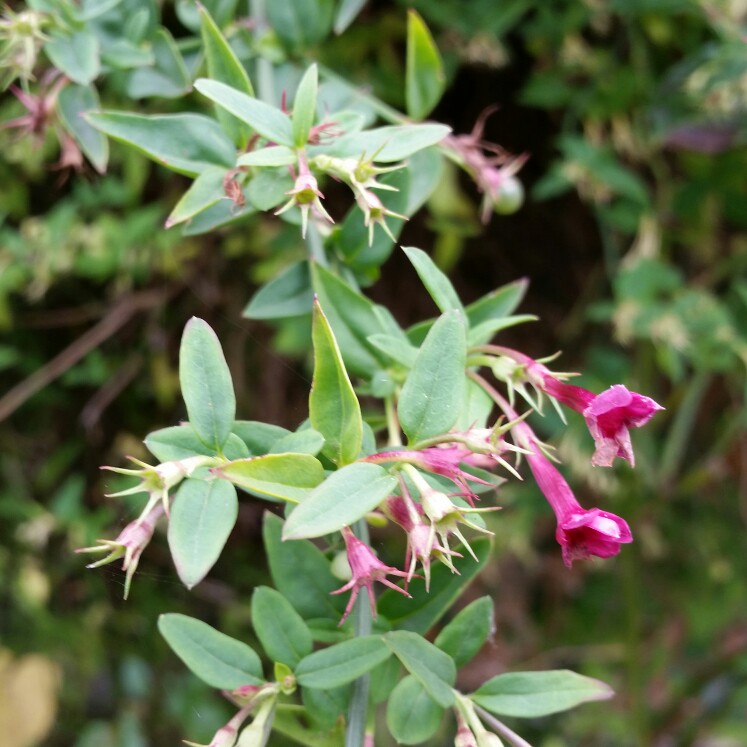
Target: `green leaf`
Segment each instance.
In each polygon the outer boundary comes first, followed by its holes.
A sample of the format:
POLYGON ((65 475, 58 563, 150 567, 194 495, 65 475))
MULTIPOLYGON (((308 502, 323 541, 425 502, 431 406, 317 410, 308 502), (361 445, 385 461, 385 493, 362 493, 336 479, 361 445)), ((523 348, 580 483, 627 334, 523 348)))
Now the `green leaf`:
MULTIPOLYGON (((256 211, 248 202, 242 207, 237 206, 232 200, 226 199, 217 202, 198 213, 189 221, 183 224, 182 235, 186 237, 201 235, 239 222, 256 211)), ((244 198, 248 197, 248 190, 244 189, 244 198)))
POLYGON ((239 437, 245 444, 252 455, 262 455, 268 453, 276 442, 291 433, 288 429, 275 425, 258 421, 248 421, 240 420, 234 422, 233 429, 233 433, 239 437))
MULTIPOLYGON (((254 91, 248 74, 206 8, 198 3, 198 10, 200 15, 202 44, 205 56, 209 78, 222 82, 250 96, 254 96, 254 91)), ((245 147, 252 133, 250 128, 220 107, 217 107, 217 117, 235 144, 241 149, 245 147)))
POLYGON ((339 35, 348 27, 360 12, 365 5, 367 0, 342 0, 336 14, 333 27, 335 34, 339 35))
POLYGON ((281 519, 270 512, 266 512, 263 525, 263 543, 267 554, 270 572, 274 586, 294 607, 305 620, 320 618, 334 620, 334 624, 338 623, 345 601, 343 597, 329 595, 342 584, 330 573, 330 562, 326 557, 315 545, 308 541, 283 542, 281 538, 283 523, 281 519))
POLYGON ((292 669, 306 656, 312 652, 312 637, 307 625, 285 597, 277 591, 265 586, 256 587, 252 596, 251 607, 252 623, 256 634, 266 654, 272 661, 286 664, 292 669))
POLYGON ((157 622, 159 630, 171 648, 192 672, 211 687, 230 690, 246 685, 262 685, 262 671, 259 657, 249 646, 218 631, 202 621, 177 613, 161 614, 157 622))
POLYGON ((211 167, 206 168, 202 173, 198 175, 192 184, 182 196, 168 217, 165 223, 165 228, 170 228, 175 225, 189 220, 199 213, 227 198, 225 191, 224 182, 227 172, 225 168, 211 167))
POLYGON ((169 31, 162 27, 156 31, 152 46, 154 61, 153 67, 143 67, 133 70, 128 80, 127 89, 128 95, 133 98, 142 98, 154 96, 177 98, 184 95, 191 88, 191 77, 177 45, 169 31))
POLYGON ((453 705, 455 699, 453 688, 456 677, 456 667, 451 657, 439 649, 420 635, 410 631, 399 630, 384 634, 384 641, 405 667, 421 684, 430 697, 444 709, 453 705))
POLYGON ((325 38, 331 29, 335 4, 333 0, 315 0, 311 2, 307 0, 283 0, 283 2, 271 2, 266 5, 267 16, 272 27, 278 36, 287 46, 296 51, 304 50, 325 38))
POLYGON ((392 653, 381 636, 363 636, 332 645, 327 648, 313 653, 303 659, 296 668, 295 672, 299 686, 325 689, 334 688, 351 682, 369 671, 387 659, 392 653))
POLYGON ((524 278, 505 285, 489 293, 467 306, 465 310, 469 324, 473 328, 489 320, 507 317, 514 312, 525 296, 528 285, 528 280, 524 278))
POLYGON ((430 593, 426 592, 424 579, 414 578, 407 588, 412 595, 411 600, 392 590, 385 591, 378 599, 377 611, 398 629, 414 631, 423 635, 451 608, 454 602, 464 589, 486 564, 490 556, 491 544, 488 538, 478 538, 470 543, 478 559, 478 563, 468 556, 454 559, 454 565, 459 575, 453 573, 441 563, 432 568, 430 593))
POLYGON ((296 163, 297 159, 296 153, 291 148, 281 145, 270 145, 259 149, 251 151, 238 157, 237 166, 264 167, 278 167, 291 165, 296 163))
POLYGON ((250 319, 280 319, 308 313, 312 309, 313 299, 313 293, 308 262, 303 261, 292 264, 277 275, 268 283, 258 290, 244 310, 243 316, 250 319))
POLYGON ((396 657, 391 657, 371 671, 369 677, 369 690, 371 702, 376 705, 384 702, 389 699, 395 686, 400 678, 402 667, 399 661, 396 657))
POLYGON ((97 171, 103 175, 106 171, 109 153, 108 141, 104 135, 93 127, 84 119, 83 115, 99 107, 99 99, 95 87, 71 84, 64 87, 58 95, 58 110, 62 124, 68 132, 77 142, 85 155, 97 171))
POLYGON ((202 441, 207 445, 219 451, 228 438, 234 423, 236 405, 231 376, 217 336, 204 320, 194 317, 186 325, 180 346, 179 374, 182 393, 186 406, 190 423, 202 441))
POLYGON ((494 403, 492 399, 480 385, 468 378, 466 383, 464 403, 462 409, 453 429, 459 431, 466 431, 472 428, 487 428, 488 420, 494 408, 494 403))
POLYGON ((210 166, 217 165, 232 169, 235 162, 235 149, 215 120, 197 114, 181 114, 145 116, 132 113, 105 111, 88 113, 85 118, 92 126, 117 140, 131 145, 158 163, 173 171, 194 177, 210 166))
POLYGON ((362 462, 347 465, 331 475, 305 498, 292 512, 286 522, 283 532, 283 540, 318 537, 341 530, 343 526, 349 526, 375 508, 394 490, 397 480, 379 465, 362 462))
POLYGON ((360 157, 363 153, 368 157, 375 156, 376 163, 381 163, 401 161, 421 150, 437 144, 452 131, 447 125, 429 123, 425 124, 391 125, 345 135, 336 139, 328 146, 320 146, 315 149, 310 149, 310 154, 321 153, 338 157, 360 157))
POLYGON ((411 369, 417 359, 418 349, 409 343, 407 339, 402 337, 388 334, 375 334, 370 336, 366 339, 379 350, 383 352, 394 361, 403 365, 411 369))
POLYGON ((312 428, 308 428, 291 433, 275 442, 270 450, 270 453, 291 453, 289 452, 309 454, 315 456, 321 451, 324 444, 324 438, 321 433, 312 428))
POLYGON ((450 656, 459 669, 468 663, 477 653, 495 629, 493 601, 488 595, 476 600, 460 611, 448 625, 444 627, 435 640, 435 645, 450 656))
POLYGON ((376 312, 376 306, 363 295, 354 290, 342 280, 317 264, 312 262, 311 269, 312 284, 332 328, 348 372, 369 377, 372 370, 386 364, 387 358, 368 342, 369 335, 387 332, 376 312))
MULTIPOLYGON (((208 446, 201 441, 194 429, 189 423, 181 426, 172 426, 152 432, 145 438, 144 443, 150 452, 161 462, 184 459, 196 455, 212 456, 217 454, 217 450, 208 446)), ((223 448, 224 456, 229 459, 239 459, 249 456, 249 451, 243 441, 231 433, 223 448)))
POLYGON ((316 458, 308 454, 285 454, 271 454, 233 461, 215 469, 215 473, 250 493, 265 498, 280 499, 295 503, 308 498, 312 490, 324 480, 324 469, 316 458))
POLYGON ((314 353, 314 370, 309 402, 310 421, 313 427, 322 434, 325 440, 323 454, 340 467, 356 460, 360 454, 362 443, 362 419, 359 403, 344 366, 340 351, 328 321, 319 304, 316 300, 313 309, 312 337, 314 353))
POLYGON ((331 729, 348 710, 349 697, 351 688, 347 686, 342 686, 337 688, 319 689, 307 687, 301 689, 301 697, 308 717, 325 729, 331 729))
POLYGON ((445 76, 440 55, 430 32, 419 14, 411 8, 408 12, 406 74, 405 93, 407 113, 413 118, 419 120, 427 116, 440 99, 445 88, 445 76))
POLYGON ((447 432, 455 422, 461 410, 464 395, 466 347, 464 320, 460 311, 452 310, 443 314, 429 332, 419 352, 414 365, 403 386, 398 405, 398 412, 401 425, 411 444, 447 432))
POLYGON ((292 129, 294 145, 298 148, 303 148, 306 144, 316 116, 316 107, 318 88, 318 72, 316 64, 312 64, 307 70, 299 83, 293 104, 292 115, 292 129))
POLYGON ((97 38, 90 30, 84 29, 76 32, 69 36, 60 36, 54 37, 47 42, 44 47, 45 52, 54 66, 60 70, 75 83, 85 86, 91 83, 98 75, 100 71, 100 46, 97 38))
POLYGON ((552 670, 539 672, 516 672, 499 675, 486 682, 470 696, 473 701, 487 710, 497 715, 528 718, 540 717, 564 711, 586 702, 610 699, 614 694, 613 690, 601 681, 581 675, 569 670, 552 670))
POLYGON ((462 304, 453 286, 448 278, 436 265, 426 252, 414 247, 401 247, 414 267, 424 285, 440 310, 444 312, 454 309, 464 312, 462 304))
POLYGON ((190 590, 203 579, 218 559, 233 528, 238 514, 238 502, 235 489, 231 483, 221 479, 209 481, 185 479, 176 494, 169 518, 168 533, 169 546, 179 578, 190 590))
POLYGON ((269 140, 288 146, 293 146, 293 136, 290 118, 278 109, 224 83, 218 81, 201 78, 196 81, 194 85, 198 91, 253 128, 261 135, 269 140))
POLYGON ((252 205, 258 210, 267 211, 288 200, 287 194, 293 187, 293 181, 287 169, 275 169, 267 168, 254 175, 249 184, 247 191, 247 196, 252 205))
POLYGON ((468 348, 489 342, 496 333, 502 330, 513 326, 531 321, 535 321, 539 318, 534 315, 525 314, 521 315, 514 315, 490 320, 483 322, 469 330, 467 340, 468 348))
POLYGON ((401 680, 391 692, 387 704, 386 719, 388 728, 392 735, 399 744, 418 744, 429 741, 438 730, 442 719, 444 711, 428 694, 421 682, 412 675, 408 675, 401 680))

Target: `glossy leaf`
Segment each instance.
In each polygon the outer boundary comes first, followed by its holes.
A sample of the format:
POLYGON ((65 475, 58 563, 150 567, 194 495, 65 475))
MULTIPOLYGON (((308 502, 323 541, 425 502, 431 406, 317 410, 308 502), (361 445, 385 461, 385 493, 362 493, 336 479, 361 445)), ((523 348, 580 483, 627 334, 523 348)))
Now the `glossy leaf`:
POLYGON ((256 150, 251 151, 240 156, 237 161, 237 165, 242 166, 265 167, 273 167, 288 166, 297 162, 297 157, 295 153, 291 148, 281 145, 270 145, 256 150))
POLYGON ((324 472, 319 460, 308 454, 285 454, 272 454, 234 461, 215 469, 215 473, 254 495, 264 498, 282 499, 293 503, 307 499, 313 489, 324 480, 324 472))
MULTIPOLYGON (((253 87, 246 71, 208 11, 201 3, 197 5, 200 16, 202 42, 209 78, 222 82, 250 96, 254 96, 253 87)), ((237 146, 242 150, 251 136, 251 129, 243 122, 227 112, 221 107, 217 106, 216 115, 226 131, 237 146)))
POLYGON ((96 89, 92 86, 84 86, 71 84, 64 87, 58 95, 57 101, 58 105, 57 110, 64 127, 75 139, 84 154, 98 172, 102 174, 106 172, 109 151, 107 138, 87 122, 83 115, 99 107, 99 99, 96 89))
POLYGON ((602 681, 581 675, 569 670, 551 670, 532 672, 514 672, 499 675, 487 681, 469 697, 476 703, 496 715, 529 718, 540 717, 564 711, 586 702, 606 700, 614 696, 614 691, 602 681))
POLYGON ((346 600, 341 596, 331 596, 330 593, 340 587, 341 582, 330 573, 330 560, 312 543, 305 540, 289 542, 283 542, 281 536, 283 521, 272 513, 266 511, 263 526, 263 543, 267 554, 270 572, 274 586, 293 606, 305 620, 317 618, 332 620, 335 629, 346 600))
POLYGON ((486 596, 476 600, 460 611, 441 631, 434 642, 437 647, 449 655, 459 669, 470 661, 482 647, 495 628, 493 602, 490 597, 486 596))
POLYGON ((325 439, 323 454, 340 467, 358 459, 362 444, 362 420, 359 402, 348 376, 335 337, 319 303, 315 300, 313 313, 312 336, 314 355, 314 369, 312 386, 309 398, 310 423, 325 439))
POLYGON ((405 94, 407 113, 416 120, 427 116, 441 98, 445 87, 445 77, 441 58, 432 36, 429 30, 420 16, 414 9, 408 10, 406 73, 405 94))
POLYGON ((181 343, 179 361, 179 374, 182 393, 187 409, 190 424, 205 444, 219 451, 228 438, 234 422, 236 405, 231 376, 217 336, 204 320, 194 317, 186 325, 181 343))
POLYGON ((97 37, 89 29, 82 29, 69 36, 57 36, 50 39, 44 46, 44 50, 54 66, 60 70, 75 83, 85 86, 91 83, 98 75, 100 71, 100 45, 97 37))
POLYGON ((462 304, 453 286, 448 278, 437 266, 426 252, 415 247, 401 247, 414 267, 425 287, 440 310, 444 312, 454 309, 464 311, 462 304))
POLYGON ((315 119, 318 88, 318 72, 316 64, 312 64, 304 74, 298 86, 293 104, 292 117, 292 129, 294 145, 298 148, 304 147, 309 137, 310 131, 315 119))
POLYGON ((411 443, 448 432, 455 422, 460 412, 464 395, 466 347, 465 328, 462 314, 457 309, 443 314, 433 326, 422 345, 412 369, 402 389, 398 407, 399 418, 403 429, 411 443))
POLYGON ((238 501, 235 489, 231 483, 221 479, 209 481, 186 478, 181 484, 174 499, 168 526, 168 538, 169 546, 179 578, 190 589, 203 580, 218 559, 233 528, 238 514, 238 501))
POLYGON ((243 316, 252 319, 280 319, 309 313, 312 308, 313 296, 308 262, 302 261, 289 266, 271 280, 256 293, 243 311, 243 316))
POLYGON ((265 586, 256 587, 252 596, 251 607, 252 624, 264 651, 271 661, 284 663, 292 669, 306 656, 312 652, 312 638, 308 628, 303 620, 287 599, 280 592, 265 586))
POLYGON ((426 124, 392 125, 372 129, 362 132, 343 135, 328 146, 320 147, 319 152, 339 157, 359 157, 364 154, 371 158, 375 155, 375 162, 382 163, 401 161, 419 151, 438 143, 451 132, 447 125, 428 123, 426 124))
POLYGON ((218 81, 201 78, 196 81, 194 85, 198 91, 233 115, 248 124, 262 136, 281 145, 292 146, 293 140, 291 122, 287 115, 278 109, 224 83, 218 81))
POLYGON ((176 98, 182 96, 191 88, 191 78, 181 53, 174 39, 168 30, 162 27, 156 31, 151 47, 154 58, 152 66, 135 68, 130 75, 127 85, 127 94, 133 98, 144 98, 152 96, 156 96, 176 98))
POLYGON ((386 331, 378 315, 374 304, 328 270, 314 263, 311 267, 312 284, 332 328, 347 369, 352 373, 367 376, 374 369, 386 363, 386 357, 367 341, 369 335, 386 331))
POLYGON ((129 144, 158 163, 174 171, 194 177, 207 168, 215 165, 232 168, 235 162, 235 150, 216 121, 202 115, 190 114, 157 115, 147 116, 124 112, 90 112, 85 118, 93 126, 116 140, 129 144))
POLYGON ((208 167, 194 180, 192 184, 182 196, 166 220, 164 227, 168 228, 191 219, 197 214, 221 201, 227 199, 225 191, 224 182, 227 172, 226 168, 216 167, 208 167))
POLYGON ((337 687, 353 681, 383 662, 391 655, 391 651, 381 636, 362 636, 336 644, 315 652, 304 658, 298 665, 295 671, 298 683, 303 687, 310 687, 324 689, 337 687))
POLYGON ((465 309, 470 326, 475 327, 486 321, 511 315, 516 309, 524 298, 528 285, 528 280, 524 278, 502 286, 470 304, 465 309))
MULTIPOLYGON (((204 455, 209 456, 216 455, 217 451, 202 442, 193 428, 189 423, 184 425, 168 427, 152 432, 145 438, 144 443, 150 452, 161 462, 184 459, 196 455, 204 455)), ((222 448, 224 456, 229 459, 241 459, 249 456, 249 450, 242 440, 232 433, 222 448)))
POLYGON ((407 670, 417 679, 431 698, 439 705, 445 708, 452 706, 455 699, 453 688, 456 677, 456 667, 451 657, 439 649, 420 635, 410 631, 399 630, 388 633, 384 636, 385 642, 407 670))
POLYGON ((394 489, 397 480, 379 465, 361 462, 347 465, 331 475, 305 498, 292 512, 286 521, 283 533, 283 540, 319 537, 339 530, 344 526, 349 526, 379 505, 394 489))
POLYGON ((424 635, 447 612, 464 589, 486 564, 490 556, 491 544, 487 538, 478 538, 470 543, 478 559, 478 563, 464 552, 464 558, 455 558, 454 563, 459 575, 453 573, 441 563, 432 566, 430 593, 426 592, 424 580, 416 577, 408 586, 408 590, 413 598, 409 599, 389 589, 378 598, 377 608, 379 615, 385 617, 396 629, 410 630, 424 635))
POLYGON ((386 717, 387 725, 391 734, 398 743, 407 745, 424 743, 433 737, 437 731, 443 718, 444 710, 429 695, 420 681, 411 674, 399 681, 390 694, 387 705, 386 717))
POLYGON ((259 657, 249 646, 218 631, 202 621, 177 613, 161 614, 158 621, 158 629, 172 649, 192 672, 211 687, 232 690, 245 685, 258 685, 262 683, 262 671, 259 657))

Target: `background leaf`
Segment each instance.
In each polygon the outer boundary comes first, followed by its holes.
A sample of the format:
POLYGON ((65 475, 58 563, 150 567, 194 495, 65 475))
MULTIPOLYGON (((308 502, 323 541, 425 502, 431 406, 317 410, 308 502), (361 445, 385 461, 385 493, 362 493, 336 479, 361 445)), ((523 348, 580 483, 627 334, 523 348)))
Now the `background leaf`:
POLYGON ((267 656, 274 662, 280 662, 294 669, 300 660, 312 652, 312 637, 306 624, 287 599, 280 592, 265 586, 255 588, 252 596, 251 611, 253 626, 267 656))
POLYGON ((391 692, 387 702, 386 719, 387 725, 393 737, 401 744, 418 744, 426 742, 434 736, 440 725, 444 711, 429 695, 420 681, 412 675, 408 675, 398 682, 391 692))
POLYGON ((102 133, 91 126, 83 116, 94 109, 98 109, 100 105, 97 91, 94 87, 71 84, 64 87, 58 95, 58 111, 62 122, 66 130, 73 136, 85 155, 100 174, 106 173, 109 151, 107 139, 102 133))
POLYGON ((312 64, 305 72, 300 82, 293 102, 292 119, 292 129, 294 145, 298 148, 304 147, 309 137, 310 131, 316 117, 316 106, 318 87, 318 72, 316 64, 312 64))
POLYGON ((464 666, 476 655, 488 638, 494 631, 495 626, 493 601, 488 595, 472 602, 459 612, 441 631, 434 641, 435 645, 450 656, 458 668, 464 666))
POLYGON ((408 10, 407 38, 406 82, 405 86, 407 113, 415 119, 422 119, 433 109, 440 99, 445 87, 445 79, 442 62, 437 48, 429 30, 420 16, 415 10, 408 10))

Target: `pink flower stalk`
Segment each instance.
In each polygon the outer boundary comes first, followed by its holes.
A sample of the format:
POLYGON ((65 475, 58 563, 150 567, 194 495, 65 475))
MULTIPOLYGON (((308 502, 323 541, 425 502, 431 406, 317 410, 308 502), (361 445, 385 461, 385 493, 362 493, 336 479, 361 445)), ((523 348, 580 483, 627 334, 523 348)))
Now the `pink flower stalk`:
POLYGON ((239 729, 247 718, 255 704, 251 703, 242 707, 225 725, 218 729, 208 745, 202 745, 192 742, 184 741, 190 747, 235 747, 237 741, 239 729))
POLYGON ((96 553, 109 552, 104 558, 88 565, 87 568, 96 568, 114 561, 124 556, 122 570, 126 572, 124 599, 128 598, 131 582, 139 562, 140 557, 152 538, 158 520, 166 513, 162 504, 158 503, 151 509, 149 513, 128 524, 115 540, 97 540, 97 546, 76 549, 77 553, 96 553))
POLYGON ((351 596, 339 624, 343 624, 352 610, 361 588, 365 587, 369 597, 372 615, 376 619, 376 607, 373 589, 373 583, 377 581, 408 597, 412 596, 408 592, 397 586, 385 577, 389 574, 407 578, 407 573, 393 567, 387 566, 378 559, 371 548, 355 536, 350 527, 343 527, 342 534, 346 545, 347 557, 352 573, 352 579, 339 589, 329 593, 336 595, 352 590, 351 596))
POLYGON ((627 523, 617 515, 595 508, 586 510, 579 504, 570 487, 560 473, 544 455, 538 451, 532 454, 527 454, 526 458, 537 484, 555 512, 557 520, 556 539, 561 546, 564 564, 570 568, 574 560, 588 559, 592 556, 607 558, 619 554, 620 545, 632 542, 633 538, 627 523))

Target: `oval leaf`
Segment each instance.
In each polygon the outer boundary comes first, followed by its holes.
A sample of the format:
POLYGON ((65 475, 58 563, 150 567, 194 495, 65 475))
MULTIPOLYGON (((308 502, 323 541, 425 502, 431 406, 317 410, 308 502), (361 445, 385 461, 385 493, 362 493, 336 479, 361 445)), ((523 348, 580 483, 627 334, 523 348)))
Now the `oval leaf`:
POLYGON ((269 140, 288 146, 293 146, 293 139, 291 122, 288 116, 278 109, 219 81, 211 80, 202 78, 197 80, 194 85, 198 91, 253 128, 261 135, 269 140))
POLYGON ((415 119, 421 119, 428 115, 440 99, 445 87, 445 76, 440 55, 430 32, 422 19, 415 10, 411 9, 408 12, 405 96, 407 113, 415 119))
POLYGON ((312 64, 305 73, 299 84, 293 104, 292 117, 292 129, 294 145, 300 149, 306 145, 316 114, 316 105, 318 89, 318 72, 316 64, 312 64))
POLYGON ((187 409, 189 421, 201 440, 208 446, 220 450, 231 432, 235 416, 235 396, 229 370, 218 339, 214 332, 204 320, 194 317, 187 323, 181 342, 179 362, 179 374, 182 393, 187 409))
POLYGON ((466 332, 462 314, 457 309, 445 313, 438 319, 429 332, 419 352, 414 365, 403 387, 398 406, 399 419, 403 429, 412 443, 448 432, 456 421, 461 409, 465 384, 466 332))
POLYGON ((313 297, 308 262, 302 261, 289 266, 257 291, 243 312, 243 316, 250 319, 277 319, 307 314, 312 307, 313 297))
POLYGON ((286 522, 283 532, 283 540, 318 537, 338 531, 344 526, 349 526, 375 508, 392 492, 396 485, 397 480, 379 465, 364 463, 354 463, 344 467, 331 475, 308 495, 292 512, 286 522))
POLYGON ((440 725, 444 711, 428 694, 420 681, 411 675, 407 675, 394 688, 389 695, 386 714, 387 725, 393 737, 401 744, 419 744, 427 741, 435 734, 440 725))
POLYGON ((450 707, 455 701, 453 687, 456 677, 456 667, 452 658, 415 632, 401 630, 388 633, 384 636, 385 642, 405 667, 421 684, 430 697, 439 705, 445 708, 450 707))
POLYGON ((383 662, 391 655, 391 651, 380 636, 364 636, 336 644, 305 657, 298 665, 295 672, 298 683, 303 687, 325 689, 334 688, 353 681, 383 662))
POLYGON ((61 36, 50 39, 44 47, 45 52, 53 64, 74 82, 84 86, 89 84, 96 78, 100 71, 100 45, 96 36, 90 31, 85 29, 76 32, 69 36, 61 36))
POLYGON ((351 463, 359 457, 362 445, 362 421, 360 405, 345 368, 340 351, 330 325, 319 304, 316 300, 313 309, 312 336, 314 355, 314 369, 312 386, 309 398, 310 423, 325 439, 323 454, 340 466, 351 463))
POLYGON ((272 454, 234 461, 216 468, 214 472, 239 487, 263 498, 270 497, 295 503, 308 497, 312 488, 319 485, 324 480, 324 471, 320 462, 310 454, 298 453, 272 454))
POLYGON ((218 559, 233 528, 238 514, 238 502, 235 489, 229 481, 217 479, 209 482, 195 479, 186 479, 181 485, 174 499, 168 526, 168 542, 179 578, 190 589, 203 580, 218 559))
POLYGON ((206 168, 194 181, 180 199, 168 217, 165 223, 165 229, 191 219, 196 215, 226 198, 224 182, 227 172, 225 168, 211 166, 206 168))
POLYGON ((209 166, 215 165, 234 168, 236 155, 234 147, 215 120, 196 114, 180 114, 145 116, 133 113, 105 111, 88 113, 85 118, 95 128, 115 139, 131 145, 158 163, 174 171, 195 177, 209 166))
POLYGON ((424 124, 394 125, 376 128, 357 133, 351 133, 338 138, 330 145, 310 152, 323 152, 328 155, 340 157, 359 157, 364 153, 371 158, 375 155, 375 160, 380 163, 400 161, 423 149, 438 143, 452 131, 447 125, 426 123, 424 124))
POLYGON ((58 111, 64 127, 72 135, 96 170, 102 174, 106 172, 108 157, 108 141, 104 135, 93 127, 84 119, 83 115, 99 107, 99 99, 96 89, 92 86, 83 86, 72 84, 62 89, 58 96, 58 111))
POLYGON ((610 699, 614 694, 613 690, 607 685, 599 680, 581 675, 569 670, 552 670, 540 672, 516 672, 499 675, 486 682, 470 696, 474 702, 496 715, 531 718, 544 716, 564 711, 586 702, 610 699))
POLYGON ((414 267, 425 287, 440 310, 444 312, 454 309, 464 311, 462 304, 452 284, 445 274, 440 270, 428 254, 422 250, 415 247, 401 247, 414 267))
POLYGON ((170 613, 160 615, 158 622, 159 630, 171 648, 192 672, 211 687, 232 690, 247 684, 258 685, 262 683, 262 674, 261 663, 257 655, 249 646, 218 631, 204 622, 181 614, 170 613))
POLYGON ((251 611, 253 627, 266 654, 274 662, 280 662, 292 668, 312 652, 312 637, 307 625, 285 597, 277 591, 268 587, 262 586, 256 588, 252 596, 251 611))
POLYGON ((492 599, 487 596, 476 600, 460 611, 449 624, 445 626, 434 641, 435 645, 450 656, 454 661, 458 669, 469 662, 477 653, 494 630, 494 612, 492 599))

